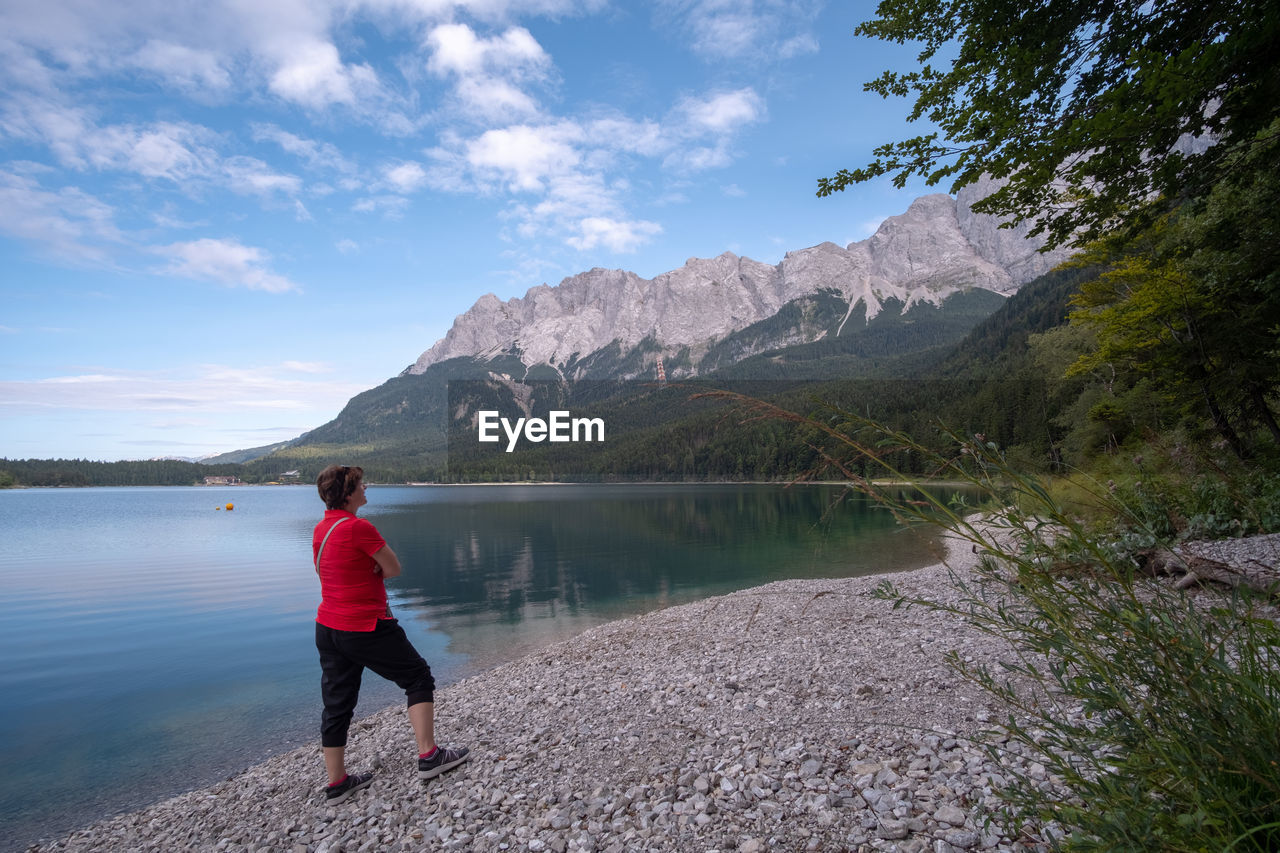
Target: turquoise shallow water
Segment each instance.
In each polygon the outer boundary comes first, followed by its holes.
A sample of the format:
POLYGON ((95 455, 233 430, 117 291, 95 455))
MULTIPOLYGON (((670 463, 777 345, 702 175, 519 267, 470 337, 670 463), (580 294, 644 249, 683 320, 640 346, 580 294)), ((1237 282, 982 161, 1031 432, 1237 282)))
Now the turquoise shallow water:
MULTIPOLYGON (((287 748, 316 740, 319 670, 311 631, 319 590, 310 562, 310 534, 323 511, 313 486, 292 487, 67 489, 0 491, 0 512, 9 546, 0 561, 0 731, 0 838, 9 850, 210 782, 287 748)), ((844 576, 923 565, 936 559, 926 534, 897 529, 888 514, 833 486, 656 485, 372 487, 362 515, 373 521, 402 559, 406 572, 388 584, 394 610, 443 685, 604 621, 788 577, 844 576)), ((395 687, 370 677, 362 694, 360 714, 402 701, 395 687)))

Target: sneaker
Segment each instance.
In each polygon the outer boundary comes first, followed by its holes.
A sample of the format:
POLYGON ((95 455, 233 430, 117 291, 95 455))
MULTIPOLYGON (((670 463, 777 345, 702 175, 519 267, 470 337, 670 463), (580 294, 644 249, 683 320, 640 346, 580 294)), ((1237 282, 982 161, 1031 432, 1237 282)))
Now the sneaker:
POLYGON ((424 780, 433 778, 457 766, 467 760, 469 752, 468 748, 449 749, 438 747, 435 754, 429 758, 418 758, 418 770, 419 778, 424 780))
POLYGON ((372 772, 362 774, 348 774, 343 781, 335 785, 327 786, 326 791, 326 804, 335 805, 344 802, 356 792, 370 786, 374 777, 372 772))

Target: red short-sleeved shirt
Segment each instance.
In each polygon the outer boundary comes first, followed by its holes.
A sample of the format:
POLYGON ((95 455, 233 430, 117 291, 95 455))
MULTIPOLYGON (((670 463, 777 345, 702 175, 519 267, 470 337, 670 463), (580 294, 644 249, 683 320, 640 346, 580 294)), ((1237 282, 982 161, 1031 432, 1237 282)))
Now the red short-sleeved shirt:
POLYGON ((370 522, 343 510, 329 509, 313 532, 313 560, 330 529, 342 518, 348 519, 339 524, 325 543, 318 570, 321 584, 322 600, 317 611, 317 622, 330 628, 349 631, 373 631, 379 618, 387 615, 387 598, 384 580, 372 555, 386 545, 385 541, 370 522))

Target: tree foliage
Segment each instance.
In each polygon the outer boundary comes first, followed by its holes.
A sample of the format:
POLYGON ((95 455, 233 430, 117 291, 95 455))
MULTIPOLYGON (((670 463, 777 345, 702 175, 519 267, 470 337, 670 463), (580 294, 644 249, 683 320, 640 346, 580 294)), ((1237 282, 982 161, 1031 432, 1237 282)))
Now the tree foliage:
POLYGON ((119 486, 157 485, 191 485, 201 483, 205 476, 234 476, 249 482, 251 477, 245 474, 241 466, 232 464, 209 465, 175 460, 137 460, 109 462, 81 459, 0 459, 0 487, 25 486, 46 487, 119 486))
POLYGON ((879 146, 871 164, 819 180, 819 197, 886 174, 901 188, 911 176, 924 176, 930 184, 952 177, 952 192, 988 174, 1008 183, 974 207, 981 212, 1036 221, 1032 234, 1046 233, 1052 245, 1087 243, 1123 224, 1140 226, 1185 198, 1201 196, 1234 170, 1280 115, 1280 51, 1280 7, 1269 0, 1158 0, 1148 3, 1053 0, 1037 4, 1004 0, 882 0, 875 19, 860 25, 855 33, 895 43, 920 43, 919 68, 906 72, 888 71, 863 87, 884 97, 915 98, 910 120, 929 119, 939 130, 879 146), (1220 144, 1187 146, 1196 137, 1220 144))
POLYGON ((1074 363, 1071 372, 1105 374, 1123 379, 1146 377, 1184 412, 1202 414, 1238 457, 1251 454, 1250 432, 1262 429, 1280 446, 1280 428, 1270 403, 1280 386, 1280 246, 1277 213, 1280 208, 1280 125, 1278 121, 1241 159, 1239 169, 1216 184, 1201 198, 1190 200, 1131 238, 1113 236, 1096 242, 1083 257, 1086 262, 1107 265, 1107 272, 1081 288, 1071 320, 1094 331, 1097 345, 1074 363))

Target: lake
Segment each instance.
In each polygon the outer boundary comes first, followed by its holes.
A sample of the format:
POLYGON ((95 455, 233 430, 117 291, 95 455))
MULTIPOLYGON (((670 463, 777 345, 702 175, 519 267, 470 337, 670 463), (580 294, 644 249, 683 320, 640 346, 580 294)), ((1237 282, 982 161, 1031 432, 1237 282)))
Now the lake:
MULTIPOLYGON (((319 672, 312 627, 319 590, 310 559, 311 531, 324 511, 313 486, 265 487, 36 489, 0 491, 7 549, 0 557, 0 714, 4 736, 0 744, 0 844, 11 850, 218 780, 271 755, 309 742, 317 745, 317 787, 324 781, 318 748, 319 672)), ((371 520, 402 559, 404 574, 387 583, 393 609, 443 686, 607 621, 785 578, 849 576, 918 567, 938 560, 935 541, 929 532, 904 530, 865 498, 830 485, 515 485, 511 486, 373 486, 361 515, 371 520)), ((367 676, 357 717, 404 701, 395 686, 367 676)))

